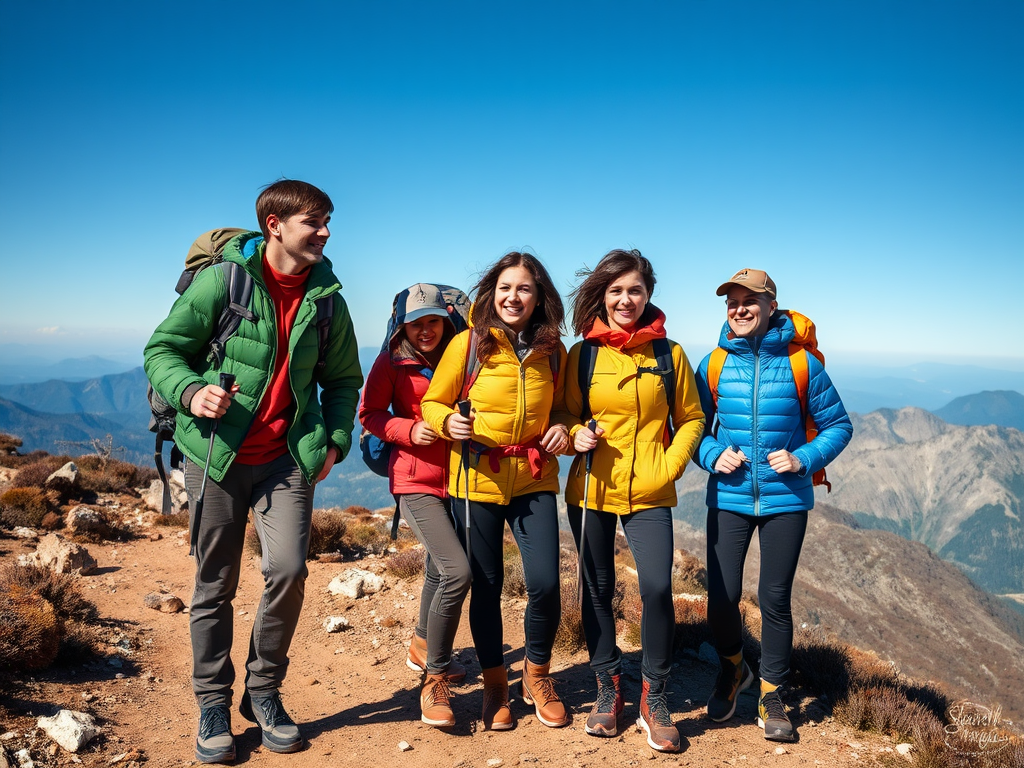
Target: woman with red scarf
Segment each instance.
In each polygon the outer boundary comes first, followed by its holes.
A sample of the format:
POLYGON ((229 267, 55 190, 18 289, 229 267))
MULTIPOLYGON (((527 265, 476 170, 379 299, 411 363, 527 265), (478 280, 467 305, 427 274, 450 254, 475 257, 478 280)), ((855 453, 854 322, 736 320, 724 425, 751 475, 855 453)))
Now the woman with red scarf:
POLYGON ((675 624, 671 588, 671 572, 674 553, 671 508, 677 503, 675 484, 696 449, 705 424, 691 368, 681 347, 666 338, 664 314, 649 302, 656 280, 650 262, 637 251, 611 250, 572 294, 574 332, 584 338, 569 352, 565 393, 567 410, 579 419, 569 434, 577 454, 566 489, 569 520, 584 563, 583 625, 592 666, 597 678, 597 698, 586 725, 587 734, 615 736, 624 701, 619 687, 621 656, 616 640, 612 602, 615 590, 614 545, 619 520, 635 559, 642 602, 642 687, 639 724, 646 732, 648 744, 658 751, 679 752, 681 741, 666 700, 675 624), (594 451, 591 476, 586 482, 586 452, 594 451), (583 494, 587 487, 586 522, 583 527, 583 494))

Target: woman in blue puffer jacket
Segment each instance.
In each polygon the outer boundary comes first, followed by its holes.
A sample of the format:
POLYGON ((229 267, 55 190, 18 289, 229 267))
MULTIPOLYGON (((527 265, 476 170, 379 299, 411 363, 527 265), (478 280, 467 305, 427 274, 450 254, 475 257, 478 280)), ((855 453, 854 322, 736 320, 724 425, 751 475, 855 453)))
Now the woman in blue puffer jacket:
POLYGON ((738 693, 751 685, 755 677, 742 655, 742 627, 739 608, 744 560, 754 532, 758 531, 761 555, 758 594, 762 626, 758 723, 769 740, 794 741, 797 736, 781 701, 780 687, 788 678, 793 632, 790 595, 809 514, 814 502, 812 478, 845 448, 852 436, 852 425, 840 398, 818 358, 805 352, 807 363, 806 407, 818 433, 809 443, 789 349, 795 330, 789 315, 777 311, 776 285, 764 271, 743 269, 718 288, 717 295, 726 295, 727 317, 718 345, 727 352, 716 381, 708 373, 712 355, 703 359, 695 377, 708 427, 698 449, 697 463, 710 473, 707 491, 708 617, 722 666, 708 706, 708 718, 721 723, 734 715, 738 693))

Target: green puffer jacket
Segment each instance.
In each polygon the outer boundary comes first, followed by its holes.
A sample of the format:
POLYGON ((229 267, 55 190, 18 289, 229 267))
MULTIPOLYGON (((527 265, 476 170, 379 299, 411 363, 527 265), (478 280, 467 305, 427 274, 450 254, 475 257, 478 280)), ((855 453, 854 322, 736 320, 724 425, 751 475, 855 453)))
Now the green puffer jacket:
MULTIPOLYGON (((181 403, 185 391, 219 381, 220 372, 233 373, 240 388, 217 429, 210 466, 210 478, 221 481, 242 443, 271 379, 276 352, 276 315, 262 276, 265 243, 260 232, 250 232, 233 238, 224 248, 224 259, 243 265, 255 282, 250 308, 256 320, 242 320, 236 334, 226 342, 224 364, 220 369, 208 357, 208 346, 227 295, 223 269, 207 269, 200 272, 155 331, 144 351, 145 371, 155 390, 180 411, 176 420, 175 442, 188 459, 201 466, 205 464, 212 420, 193 416, 181 403)), ((297 412, 287 435, 289 450, 308 481, 312 483, 322 469, 329 444, 340 450, 339 462, 348 452, 362 378, 351 317, 328 259, 311 267, 305 297, 295 319, 289 343, 289 375, 297 412), (334 293, 335 304, 323 371, 315 382, 314 371, 318 355, 315 300, 334 293), (318 400, 316 394, 318 384, 323 389, 318 400)))

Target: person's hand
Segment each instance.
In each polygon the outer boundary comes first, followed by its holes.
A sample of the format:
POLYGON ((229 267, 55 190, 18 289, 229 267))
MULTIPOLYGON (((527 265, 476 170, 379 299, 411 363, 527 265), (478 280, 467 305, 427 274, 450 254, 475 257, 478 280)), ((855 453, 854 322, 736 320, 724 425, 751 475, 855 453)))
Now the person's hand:
POLYGON ((564 453, 569 446, 568 429, 563 425, 557 424, 550 427, 540 441, 541 448, 551 454, 556 455, 564 453))
POLYGON ((743 463, 749 461, 742 450, 735 450, 731 448, 727 448, 715 463, 714 469, 717 474, 728 474, 739 468, 743 463))
POLYGON ((801 461, 793 454, 785 450, 779 450, 767 455, 769 465, 776 473, 793 472, 799 472, 803 466, 801 461))
POLYGON ((605 430, 599 426, 592 432, 588 427, 584 426, 578 430, 574 438, 574 447, 577 453, 584 453, 588 452, 596 447, 599 437, 603 435, 605 430))
POLYGON ((464 417, 456 411, 448 417, 444 426, 445 431, 447 435, 451 440, 456 441, 469 440, 472 435, 472 423, 475 418, 475 414, 471 413, 469 417, 464 417))
POLYGON ((333 445, 328 448, 324 465, 315 482, 319 483, 325 479, 329 474, 337 460, 339 456, 339 450, 333 445))
POLYGON ((412 428, 410 437, 412 444, 420 446, 426 446, 431 444, 438 439, 438 434, 433 430, 429 424, 424 421, 416 421, 412 428))
POLYGON ((230 405, 233 394, 239 391, 239 385, 234 384, 229 392, 214 384, 208 384, 196 392, 189 403, 189 410, 194 416, 218 419, 226 413, 230 405))

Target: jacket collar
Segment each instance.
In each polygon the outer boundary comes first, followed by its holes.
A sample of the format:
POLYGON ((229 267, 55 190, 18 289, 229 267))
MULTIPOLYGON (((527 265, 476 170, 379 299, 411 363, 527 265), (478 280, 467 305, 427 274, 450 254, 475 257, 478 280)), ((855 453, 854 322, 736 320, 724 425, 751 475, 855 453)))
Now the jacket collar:
POLYGON ((631 332, 620 330, 614 330, 603 320, 599 316, 594 318, 590 326, 585 330, 583 335, 585 339, 597 342, 620 350, 631 349, 641 346, 655 339, 666 337, 666 332, 664 327, 665 315, 660 309, 649 304, 649 308, 654 311, 654 318, 649 322, 635 329, 631 332))
POLYGON ((764 336, 758 341, 753 343, 746 338, 738 338, 732 332, 727 322, 723 325, 718 346, 734 354, 749 356, 753 356, 755 352, 777 353, 781 350, 786 350, 793 338, 795 330, 791 320, 785 313, 777 312, 770 320, 768 329, 764 336))

